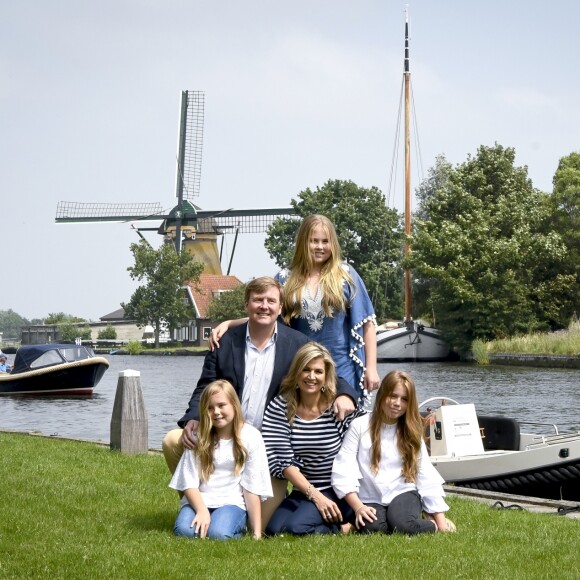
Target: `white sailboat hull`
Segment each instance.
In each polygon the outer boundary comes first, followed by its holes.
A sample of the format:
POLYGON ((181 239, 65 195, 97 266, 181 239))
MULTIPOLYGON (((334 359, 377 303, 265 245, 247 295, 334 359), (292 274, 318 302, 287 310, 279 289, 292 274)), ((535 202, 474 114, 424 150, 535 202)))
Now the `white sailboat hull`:
POLYGON ((438 330, 412 322, 402 327, 377 331, 377 358, 378 362, 399 361, 443 361, 449 357, 450 349, 448 345, 441 337, 438 330))

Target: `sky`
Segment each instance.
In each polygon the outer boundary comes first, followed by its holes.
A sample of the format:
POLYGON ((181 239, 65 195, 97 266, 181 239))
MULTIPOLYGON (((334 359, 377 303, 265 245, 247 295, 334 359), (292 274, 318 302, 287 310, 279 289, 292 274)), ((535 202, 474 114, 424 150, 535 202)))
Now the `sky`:
MULTIPOLYGON (((405 1, 395 0, 245 0, 6 0, 0 3, 0 177, 2 270, 0 274, 0 310, 11 309, 29 320, 60 311, 95 321, 126 303, 137 286, 126 269, 134 263, 129 247, 139 239, 129 223, 55 224, 57 202, 160 202, 167 210, 175 205, 175 176, 180 93, 186 89, 205 92, 205 121, 200 195, 195 204, 207 210, 285 207, 305 189, 321 186, 330 179, 351 180, 363 187, 376 186, 387 195, 389 205, 402 209, 402 188, 389 190, 401 88, 405 1)), ((580 3, 576 0, 543 1, 533 0, 409 0, 411 72, 421 163, 414 162, 414 188, 441 153, 453 164, 462 163, 483 144, 516 148, 516 165, 527 167, 534 186, 548 193, 560 158, 580 149, 580 78, 578 74, 580 3)), ((237 245, 231 272, 243 281, 277 271, 263 246, 263 234, 244 234, 237 245)), ((148 240, 157 247, 162 239, 152 232, 148 240)), ((227 236, 226 253, 232 249, 233 237, 227 236)))

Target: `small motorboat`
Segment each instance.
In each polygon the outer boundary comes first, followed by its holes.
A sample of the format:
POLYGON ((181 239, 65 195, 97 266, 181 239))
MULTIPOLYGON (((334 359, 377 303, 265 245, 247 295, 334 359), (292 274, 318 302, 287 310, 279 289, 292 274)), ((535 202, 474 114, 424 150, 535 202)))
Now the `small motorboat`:
POLYGON ((473 404, 462 404, 445 397, 433 397, 420 404, 424 418, 425 437, 432 463, 447 483, 469 488, 558 500, 580 501, 580 431, 560 433, 557 426, 538 423, 521 423, 512 418, 477 414, 473 404), (532 430, 540 433, 521 431, 523 425, 532 430), (436 400, 441 405, 437 408, 429 408, 436 400))
POLYGON ((8 374, 0 374, 0 395, 90 395, 109 366, 108 361, 104 358, 95 355, 91 348, 82 345, 66 344, 23 345, 17 350, 12 371, 8 374))

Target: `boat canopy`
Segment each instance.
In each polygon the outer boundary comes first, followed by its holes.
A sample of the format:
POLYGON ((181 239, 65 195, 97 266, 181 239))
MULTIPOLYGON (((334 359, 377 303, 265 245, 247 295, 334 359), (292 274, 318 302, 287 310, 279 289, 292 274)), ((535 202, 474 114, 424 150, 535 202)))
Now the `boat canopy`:
POLYGON ((91 358, 95 355, 91 348, 80 345, 68 344, 54 344, 26 345, 22 346, 17 350, 11 374, 14 374, 70 362, 91 358))

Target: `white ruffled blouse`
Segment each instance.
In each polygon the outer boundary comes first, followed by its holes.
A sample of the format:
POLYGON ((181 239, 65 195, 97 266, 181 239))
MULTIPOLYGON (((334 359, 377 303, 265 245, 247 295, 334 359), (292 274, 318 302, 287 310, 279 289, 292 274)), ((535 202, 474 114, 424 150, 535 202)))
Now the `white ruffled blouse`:
POLYGON ((444 500, 443 479, 430 462, 427 450, 422 441, 417 478, 415 483, 406 482, 402 474, 402 460, 397 445, 396 425, 384 425, 381 431, 381 456, 378 474, 374 475, 371 470, 371 440, 368 428, 371 415, 365 415, 354 420, 344 438, 341 449, 333 462, 332 485, 340 499, 350 492, 356 492, 363 503, 374 503, 388 506, 394 498, 405 492, 417 490, 422 498, 423 509, 428 513, 445 512, 450 508, 444 500))

